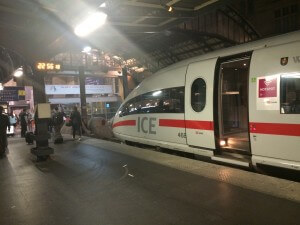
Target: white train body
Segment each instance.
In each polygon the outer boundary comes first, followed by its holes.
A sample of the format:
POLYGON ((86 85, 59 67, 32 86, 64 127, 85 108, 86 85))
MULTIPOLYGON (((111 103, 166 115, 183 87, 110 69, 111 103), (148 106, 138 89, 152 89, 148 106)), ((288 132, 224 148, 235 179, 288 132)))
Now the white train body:
POLYGON ((123 141, 129 141, 172 149, 210 157, 214 160, 227 162, 240 165, 249 165, 263 164, 293 169, 300 170, 300 31, 288 34, 213 52, 208 54, 180 62, 158 72, 145 80, 131 92, 120 108, 114 119, 113 130, 115 136, 123 141), (249 161, 238 160, 230 155, 246 157, 249 161))

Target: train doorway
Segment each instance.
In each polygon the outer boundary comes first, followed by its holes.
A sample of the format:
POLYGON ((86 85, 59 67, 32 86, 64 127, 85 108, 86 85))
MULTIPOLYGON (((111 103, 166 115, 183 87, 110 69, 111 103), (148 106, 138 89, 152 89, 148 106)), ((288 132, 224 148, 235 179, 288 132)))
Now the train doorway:
POLYGON ((250 57, 236 58, 225 61, 221 61, 219 65, 218 88, 217 87, 218 95, 217 102, 215 110, 217 110, 215 113, 217 121, 216 125, 217 146, 223 151, 234 151, 246 153, 250 151, 249 125, 248 92, 249 68, 250 64, 250 57))

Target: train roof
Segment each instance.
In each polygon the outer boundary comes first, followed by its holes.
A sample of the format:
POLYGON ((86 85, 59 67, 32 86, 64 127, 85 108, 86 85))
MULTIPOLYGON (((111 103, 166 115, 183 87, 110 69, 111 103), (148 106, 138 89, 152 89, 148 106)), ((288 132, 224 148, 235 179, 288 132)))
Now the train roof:
POLYGON ((195 62, 209 59, 213 58, 230 56, 231 55, 235 55, 252 51, 269 47, 300 41, 300 31, 297 31, 286 34, 260 40, 230 47, 215 51, 179 62, 169 66, 157 72, 151 76, 147 78, 130 93, 126 99, 127 100, 139 95, 156 89, 167 88, 173 86, 184 86, 184 74, 188 65, 195 62), (177 76, 178 74, 183 76, 177 76))
POLYGON ((188 66, 191 63, 217 57, 224 57, 241 53, 251 51, 268 47, 280 45, 298 41, 300 41, 300 31, 296 31, 294 32, 263 39, 247 43, 234 46, 226 48, 219 50, 213 51, 209 53, 194 57, 178 62, 158 71, 158 72, 154 74, 160 74, 173 69, 180 67, 188 66))

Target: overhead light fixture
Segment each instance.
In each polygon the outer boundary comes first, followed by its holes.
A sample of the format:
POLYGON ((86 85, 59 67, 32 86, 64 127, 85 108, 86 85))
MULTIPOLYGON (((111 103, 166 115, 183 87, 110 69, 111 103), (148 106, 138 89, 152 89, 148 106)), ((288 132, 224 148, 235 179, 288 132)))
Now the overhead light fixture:
POLYGON ((105 24, 107 18, 107 14, 106 14, 102 12, 95 12, 91 14, 86 18, 86 19, 75 27, 74 32, 77 36, 82 37, 84 37, 88 35, 96 30, 105 24))
POLYGON ((3 91, 4 88, 1 82, 0 84, 0 91, 3 91))
POLYGON ((172 12, 173 11, 173 7, 169 6, 168 8, 168 12, 172 12))
POLYGON ((84 47, 82 52, 85 53, 90 53, 92 49, 90 46, 85 46, 87 47, 84 47))
POLYGON ((105 2, 100 5, 101 8, 105 8, 106 7, 106 3, 105 2))
POLYGON ((143 67, 134 69, 136 71, 134 72, 140 73, 145 71, 145 68, 143 67))
POLYGON ((24 72, 23 74, 23 68, 21 67, 16 70, 15 71, 13 75, 14 77, 18 78, 22 76, 23 76, 24 72))

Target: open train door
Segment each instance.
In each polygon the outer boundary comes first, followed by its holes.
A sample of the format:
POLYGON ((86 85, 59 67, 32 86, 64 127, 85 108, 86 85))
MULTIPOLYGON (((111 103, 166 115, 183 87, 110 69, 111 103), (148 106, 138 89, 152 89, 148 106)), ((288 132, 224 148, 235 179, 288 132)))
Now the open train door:
POLYGON ((186 131, 187 139, 187 145, 213 151, 215 148, 215 138, 214 134, 213 113, 213 97, 214 77, 215 69, 217 58, 207 60, 193 63, 189 65, 187 71, 186 75, 185 108, 186 131))

